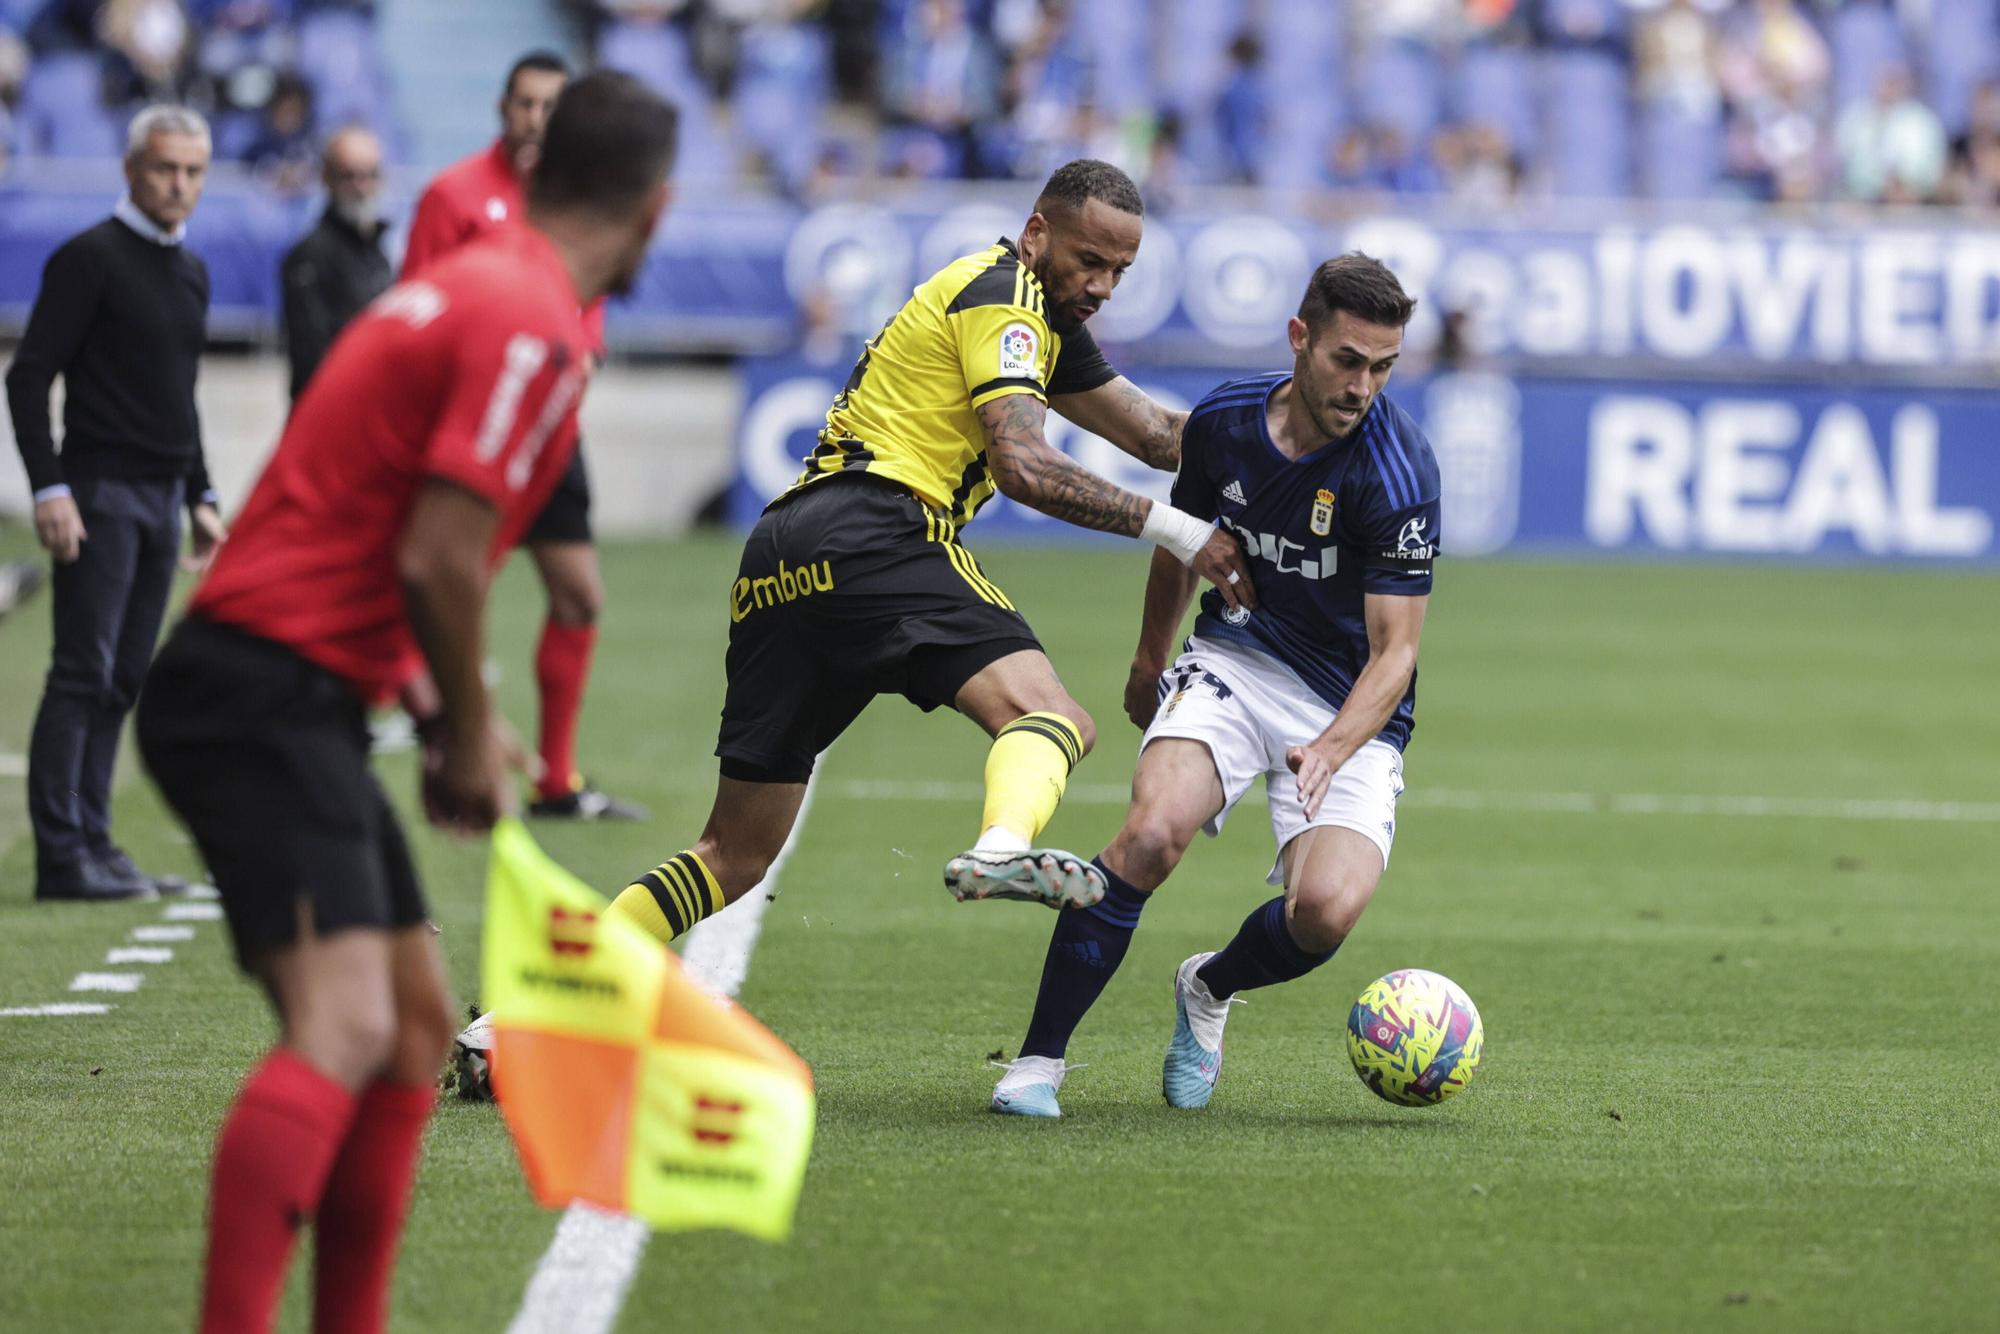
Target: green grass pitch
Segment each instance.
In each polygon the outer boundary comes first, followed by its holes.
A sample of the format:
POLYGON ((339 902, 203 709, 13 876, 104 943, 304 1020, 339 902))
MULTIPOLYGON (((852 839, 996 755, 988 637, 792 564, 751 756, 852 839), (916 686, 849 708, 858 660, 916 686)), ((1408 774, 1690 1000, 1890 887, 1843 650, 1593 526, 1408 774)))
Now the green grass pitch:
MULTIPOLYGON (((988 1116, 989 1053, 1012 1052, 1024 1026, 1051 918, 1023 904, 954 905, 938 886, 940 864, 975 835, 976 805, 922 787, 977 783, 985 745, 964 720, 882 700, 824 761, 822 785, 754 956, 742 1000, 813 1064, 820 1088, 818 1137, 794 1242, 777 1248, 718 1233, 656 1237, 625 1309, 623 1330, 1369 1329, 1408 1323, 1480 1330, 1993 1328, 2000 1283, 2000 1002, 1999 579, 1938 572, 1447 562, 1434 597, 1396 862, 1357 933, 1331 966, 1235 1011, 1222 1087, 1204 1114, 1168 1110, 1157 1089, 1177 961, 1221 944, 1260 896, 1270 837, 1255 797, 1220 841, 1201 841, 1148 914, 1123 971, 1079 1034, 1059 1124, 988 1116), (1344 1011, 1366 980, 1400 965, 1442 970, 1469 990, 1486 1020, 1486 1062, 1468 1093, 1441 1109, 1404 1110, 1375 1101, 1346 1068, 1344 1011), (1979 803, 1946 820, 1673 812, 1608 800, 1625 795, 1979 803), (1592 794, 1602 807, 1535 809, 1537 794, 1592 794)), ((219 925, 207 924, 101 1018, 0 1018, 0 1329, 158 1331, 192 1324, 209 1139, 241 1073, 271 1035, 263 1004, 232 971, 219 925)), ((610 546, 610 597, 582 748, 593 778, 656 808, 650 826, 540 830, 553 854, 604 888, 685 845, 708 806, 733 542, 610 546)), ((394 1298, 398 1331, 502 1330, 555 1223, 531 1205, 494 1111, 447 1102, 432 1128, 394 1298)), ((1028 613, 1103 733, 1049 839, 1089 854, 1115 829, 1136 738, 1118 711, 1145 562, 1138 550, 995 551, 985 563, 1028 613)), ((19 779, 0 779, 0 1007, 51 1002, 161 907, 34 907, 19 779)), ((482 849, 426 833, 416 839, 460 998, 475 992, 482 849)), ((48 643, 45 602, 0 623, 0 750, 24 750, 48 643)), ((518 561, 503 579, 494 625, 508 712, 527 727, 538 594, 518 561)), ((192 855, 132 764, 118 793, 119 832, 146 865, 188 872, 192 855)), ((405 808, 414 788, 406 756, 382 766, 405 808)), ((296 1280, 283 1327, 304 1328, 296 1280)))

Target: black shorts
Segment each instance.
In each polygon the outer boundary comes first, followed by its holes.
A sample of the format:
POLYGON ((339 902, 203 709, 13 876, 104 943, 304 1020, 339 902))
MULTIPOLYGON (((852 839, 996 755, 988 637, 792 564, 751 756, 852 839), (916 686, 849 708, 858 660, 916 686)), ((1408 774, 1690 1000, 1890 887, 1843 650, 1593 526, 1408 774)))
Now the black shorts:
POLYGON ((544 542, 569 542, 588 543, 593 540, 590 518, 591 490, 582 447, 580 441, 565 471, 542 509, 522 535, 517 545, 526 546, 544 542))
POLYGON ((178 625, 152 665, 137 710, 137 737, 144 762, 167 800, 192 833, 222 899, 240 963, 249 969, 260 952, 296 941, 298 900, 309 902, 314 931, 324 934, 355 927, 402 928, 421 923, 429 915, 403 833, 371 769, 366 707, 346 682, 282 645, 192 616, 178 625))
POLYGON ((900 693, 926 711, 952 704, 964 683, 996 659, 1014 652, 1041 649, 1027 622, 983 572, 943 517, 898 484, 861 473, 820 480, 766 510, 750 534, 729 598, 728 684, 717 751, 725 776, 753 781, 804 782, 817 758, 877 694, 900 693))

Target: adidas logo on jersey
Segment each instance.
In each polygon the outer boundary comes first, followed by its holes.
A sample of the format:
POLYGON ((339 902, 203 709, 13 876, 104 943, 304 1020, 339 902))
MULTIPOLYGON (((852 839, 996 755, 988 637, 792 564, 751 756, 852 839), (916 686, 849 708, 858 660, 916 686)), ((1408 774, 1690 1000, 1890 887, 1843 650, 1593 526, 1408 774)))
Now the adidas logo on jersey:
POLYGON ((1246 496, 1239 481, 1232 479, 1222 487, 1222 494, 1225 499, 1240 505, 1247 504, 1246 496))

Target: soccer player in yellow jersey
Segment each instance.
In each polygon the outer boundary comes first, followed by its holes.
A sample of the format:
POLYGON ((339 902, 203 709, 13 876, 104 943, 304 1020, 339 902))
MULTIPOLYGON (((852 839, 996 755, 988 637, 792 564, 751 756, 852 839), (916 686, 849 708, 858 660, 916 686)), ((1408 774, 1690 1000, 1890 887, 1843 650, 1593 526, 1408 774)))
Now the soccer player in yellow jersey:
POLYGON ((973 848, 946 864, 945 883, 957 899, 1022 898, 1057 906, 1094 904, 1104 894, 1103 876, 1083 858, 1033 846, 1094 736, 1093 721, 1064 688, 1025 620, 959 541, 960 530, 995 491, 1078 526, 1149 539, 1212 582, 1230 607, 1255 599, 1238 541, 1211 523, 1116 487, 1047 445, 1042 428, 1049 407, 1161 470, 1177 468, 1184 413, 1166 411, 1111 368, 1083 326, 1114 290, 1141 245, 1143 203, 1130 178, 1110 164, 1083 159, 1057 170, 1018 237, 955 261, 924 282, 859 357, 796 484, 770 504, 750 535, 726 601, 731 622, 717 798, 699 841, 625 889, 613 909, 669 940, 756 885, 792 830, 815 759, 879 693, 901 694, 926 711, 950 705, 992 735, 980 834, 973 848))

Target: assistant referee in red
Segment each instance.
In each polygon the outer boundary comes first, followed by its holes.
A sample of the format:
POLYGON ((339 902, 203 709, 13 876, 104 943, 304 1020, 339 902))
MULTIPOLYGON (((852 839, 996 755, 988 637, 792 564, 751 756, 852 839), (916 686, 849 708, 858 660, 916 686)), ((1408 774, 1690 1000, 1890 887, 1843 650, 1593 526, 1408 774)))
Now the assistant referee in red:
POLYGON ((240 962, 267 990, 281 1020, 281 1041, 250 1074, 219 1133, 213 1167, 202 1329, 268 1330, 298 1227, 315 1222, 315 1331, 379 1330, 419 1146, 452 1029, 452 1009, 414 866, 396 817, 370 770, 366 715, 426 668, 442 699, 441 715, 419 722, 429 738, 422 792, 430 821, 461 830, 486 830, 511 802, 503 746, 481 673, 486 602, 492 571, 556 486, 576 446, 576 412, 593 362, 581 307, 633 283, 666 202, 676 128, 674 109, 628 76, 600 72, 572 83, 554 110, 522 217, 386 292, 341 335, 305 390, 230 539, 148 676, 137 723, 142 754, 168 801, 193 834, 219 888, 240 962))

